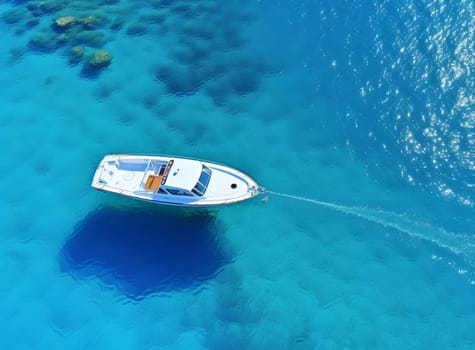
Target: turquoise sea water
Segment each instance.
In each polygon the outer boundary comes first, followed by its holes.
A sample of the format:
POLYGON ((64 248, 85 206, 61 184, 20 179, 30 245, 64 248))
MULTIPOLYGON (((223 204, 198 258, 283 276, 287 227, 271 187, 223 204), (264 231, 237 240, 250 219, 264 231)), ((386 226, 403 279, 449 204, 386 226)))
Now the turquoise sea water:
POLYGON ((3 148, 0 166, 0 272, 0 349, 473 349, 475 345, 475 153, 474 2, 416 1, 375 1, 364 4, 352 1, 191 1, 5 1, 0 1, 0 138, 3 148), (161 207, 91 190, 90 182, 97 163, 105 153, 172 153, 214 160, 242 169, 271 191, 268 203, 256 199, 232 206, 206 210, 161 207), (98 72, 84 64, 90 54, 103 48, 113 54, 112 64, 98 72), (64 31, 54 27, 54 20, 70 14, 79 21, 64 31), (78 45, 85 49, 85 57, 74 60, 69 50, 78 45), (89 16, 95 19, 89 28, 83 20, 89 16))

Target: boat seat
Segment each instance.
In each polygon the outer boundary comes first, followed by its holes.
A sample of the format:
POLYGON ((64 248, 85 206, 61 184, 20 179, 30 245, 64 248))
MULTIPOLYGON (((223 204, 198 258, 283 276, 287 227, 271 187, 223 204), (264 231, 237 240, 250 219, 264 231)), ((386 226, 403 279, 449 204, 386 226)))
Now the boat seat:
POLYGON ((145 190, 158 190, 161 184, 161 183, 163 176, 149 175, 145 184, 145 190))

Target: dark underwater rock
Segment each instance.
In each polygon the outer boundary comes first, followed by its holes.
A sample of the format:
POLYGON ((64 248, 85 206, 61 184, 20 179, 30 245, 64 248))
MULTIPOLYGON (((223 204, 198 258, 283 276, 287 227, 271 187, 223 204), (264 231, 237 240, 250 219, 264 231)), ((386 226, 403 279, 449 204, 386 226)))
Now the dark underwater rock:
POLYGON ((96 98, 101 101, 106 99, 108 98, 114 93, 118 90, 120 90, 120 85, 116 83, 108 81, 102 81, 97 87, 95 94, 96 98))
POLYGON ((18 35, 24 34, 26 32, 34 26, 39 22, 37 18, 31 16, 29 12, 22 8, 16 8, 9 11, 7 11, 2 14, 2 20, 6 23, 10 25, 15 29, 15 33, 18 35))
POLYGON ((255 92, 259 88, 260 82, 260 74, 253 69, 244 68, 240 70, 234 70, 229 74, 228 78, 228 82, 233 92, 240 95, 244 95, 249 94, 255 92))
POLYGON ((19 8, 14 8, 10 10, 3 12, 1 16, 2 20, 8 24, 14 24, 24 20, 28 20, 28 13, 25 9, 18 7, 19 8))
POLYGON ((35 17, 32 17, 25 22, 25 26, 29 28, 30 29, 36 26, 40 23, 39 19, 35 17))
POLYGON ((155 75, 156 79, 164 83, 166 87, 168 92, 175 95, 189 95, 195 93, 198 88, 202 85, 202 81, 196 73, 189 67, 185 67, 179 66, 175 64, 169 65, 164 65, 158 68, 155 75))
POLYGON ((155 94, 150 94, 143 97, 143 105, 148 109, 150 109, 156 106, 158 102, 155 94))
POLYGON ((156 1, 152 1, 151 6, 154 8, 167 8, 171 5, 173 4, 174 0, 154 0, 156 1))
POLYGON ((73 16, 63 16, 55 19, 53 25, 54 29, 58 31, 59 32, 63 32, 77 24, 78 24, 78 19, 73 16))
POLYGON ((80 18, 79 22, 83 25, 82 26, 85 30, 89 30, 96 29, 105 25, 108 21, 107 17, 101 14, 92 14, 94 15, 89 15, 83 18, 80 18))
POLYGON ((107 41, 104 33, 99 31, 79 31, 71 35, 71 37, 73 44, 78 45, 85 45, 93 47, 100 48, 105 45, 107 41))
POLYGON ((62 1, 58 0, 46 0, 44 1, 31 1, 26 5, 28 10, 33 14, 36 16, 40 16, 46 14, 54 13, 62 9, 63 6, 62 1))
POLYGON ((214 14, 218 13, 220 9, 219 6, 220 5, 216 2, 204 1, 205 2, 201 2, 196 5, 196 11, 200 12, 198 13, 214 14))
POLYGON ((109 51, 105 50, 100 50, 95 52, 88 58, 87 65, 88 65, 90 69, 98 70, 103 69, 110 65, 112 61, 113 56, 112 55, 109 51))
POLYGON ((15 30, 15 34, 18 35, 22 35, 26 32, 27 32, 29 28, 23 25, 19 25, 21 26, 17 26, 15 30))
POLYGON ((221 77, 227 73, 228 73, 230 69, 232 69, 227 63, 226 61, 221 60, 217 60, 211 61, 211 60, 201 67, 201 69, 203 73, 207 78, 206 80, 212 80, 221 77))
POLYGON ((118 17, 113 20, 110 26, 110 29, 116 31, 121 30, 123 26, 125 21, 123 18, 118 17))
POLYGON ((218 28, 214 25, 204 22, 200 21, 196 21, 185 25, 179 28, 180 34, 195 38, 198 38, 206 40, 212 40, 217 33, 218 28))
POLYGON ((139 18, 139 22, 152 24, 161 23, 165 21, 168 15, 164 12, 151 12, 153 13, 148 13, 140 16, 139 18))
POLYGON ((71 65, 76 65, 81 62, 84 56, 85 51, 84 47, 80 46, 74 46, 68 50, 68 60, 71 65))
POLYGON ((91 15, 81 19, 81 22, 84 28, 87 29, 93 29, 99 26, 100 22, 101 22, 99 18, 95 16, 91 15))
POLYGON ((228 26, 224 28, 223 28, 221 34, 219 38, 219 44, 221 47, 225 47, 227 49, 237 49, 243 46, 245 42, 240 33, 238 29, 233 26, 228 26))
POLYGON ((181 14, 182 15, 186 13, 191 11, 192 9, 191 5, 187 3, 175 2, 170 6, 170 12, 177 14, 181 14))
POLYGON ((147 33, 148 31, 148 27, 145 25, 140 23, 136 23, 129 26, 126 31, 126 34, 130 36, 139 36, 147 33))
POLYGON ((113 55, 108 51, 104 50, 100 50, 95 52, 87 57, 82 68, 81 75, 86 78, 93 79, 95 78, 105 69, 112 63, 113 55))
POLYGON ((209 97, 213 100, 216 105, 220 106, 225 105, 228 99, 232 94, 230 87, 229 89, 229 84, 223 83, 222 79, 218 79, 207 84, 204 90, 209 97))
POLYGON ((10 63, 14 63, 20 60, 24 55, 26 51, 24 47, 14 47, 9 50, 9 61, 10 63))
POLYGON ((180 41, 182 45, 177 45, 171 49, 171 53, 174 58, 180 63, 190 65, 194 65, 198 63, 198 61, 201 65, 203 61, 208 59, 212 53, 208 42, 201 40, 194 40, 184 39, 180 41))
POLYGON ((99 14, 89 15, 84 17, 64 16, 56 18, 53 26, 56 31, 60 32, 71 31, 72 29, 76 32, 92 30, 102 26, 107 22, 107 18, 99 14))
POLYGON ((41 32, 32 36, 29 41, 29 46, 35 50, 43 52, 52 52, 58 49, 64 42, 58 38, 57 34, 53 32, 45 31, 46 32, 41 32))

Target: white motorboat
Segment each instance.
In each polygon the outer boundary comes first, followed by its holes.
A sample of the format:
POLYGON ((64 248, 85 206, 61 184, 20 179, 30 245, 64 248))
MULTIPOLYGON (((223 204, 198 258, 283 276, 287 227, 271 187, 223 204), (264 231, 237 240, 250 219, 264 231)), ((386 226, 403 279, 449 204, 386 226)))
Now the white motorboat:
POLYGON ((262 190, 254 180, 245 174, 233 168, 207 161, 167 156, 160 156, 117 154, 105 156, 99 164, 95 172, 92 183, 92 187, 97 189, 157 203, 180 206, 199 207, 214 206, 235 203, 249 199, 257 195, 262 190))

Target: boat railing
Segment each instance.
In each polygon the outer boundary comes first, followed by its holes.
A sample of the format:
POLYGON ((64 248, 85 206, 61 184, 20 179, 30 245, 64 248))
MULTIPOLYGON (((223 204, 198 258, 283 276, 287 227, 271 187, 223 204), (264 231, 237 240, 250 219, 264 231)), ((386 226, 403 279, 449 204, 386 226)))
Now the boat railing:
MULTIPOLYGON (((155 157, 163 157, 173 159, 181 159, 192 160, 209 163, 233 169, 235 169, 223 163, 218 162, 205 159, 201 158, 191 157, 186 157, 169 154, 158 154, 160 155, 149 153, 127 153, 126 155, 136 156, 155 157)), ((118 157, 123 156, 122 154, 119 154, 118 157)))

